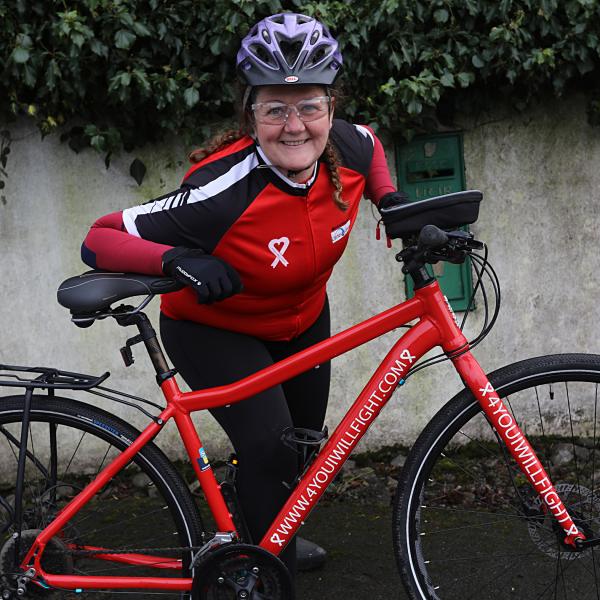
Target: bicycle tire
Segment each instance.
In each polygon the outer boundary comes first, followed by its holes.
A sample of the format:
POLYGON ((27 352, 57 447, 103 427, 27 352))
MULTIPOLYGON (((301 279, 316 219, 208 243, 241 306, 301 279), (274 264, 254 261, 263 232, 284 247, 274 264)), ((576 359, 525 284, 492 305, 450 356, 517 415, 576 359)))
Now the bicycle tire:
MULTIPOLYGON (((465 389, 446 404, 425 428, 411 450, 401 473, 394 501, 392 526, 395 557, 405 589, 412 600, 466 600, 535 599, 600 599, 600 548, 589 548, 582 552, 572 552, 562 544, 560 530, 556 528, 533 490, 493 431, 471 392, 465 389)), ((576 522, 589 538, 600 537, 600 419, 598 386, 600 382, 600 355, 567 354, 539 357, 509 365, 489 375, 490 380, 531 443, 576 522)))
MULTIPOLYGON (((128 466, 117 474, 69 523, 62 533, 62 556, 55 546, 55 557, 49 558, 57 571, 101 575, 191 577, 192 550, 172 551, 164 548, 188 548, 198 546, 202 536, 202 523, 191 494, 182 478, 161 450, 149 442, 128 466), (159 549, 146 554, 181 558, 182 569, 159 569, 152 567, 137 567, 100 560, 76 551, 81 545, 113 549, 159 549)), ((25 523, 22 530, 38 531, 47 524, 58 510, 99 472, 101 467, 139 435, 137 430, 117 417, 103 410, 71 399, 34 395, 32 399, 23 506, 25 523)), ((12 531, 11 496, 14 503, 17 460, 24 396, 0 397, 0 546, 4 548, 12 531)), ((85 590, 85 598, 122 597, 125 590, 85 590)), ((131 590, 128 597, 147 598, 152 591, 131 590)), ((51 597, 71 597, 75 593, 65 590, 55 590, 51 597)), ((173 592, 160 597, 182 598, 190 596, 173 592)), ((0 585, 8 567, 0 565, 0 585)), ((36 597, 38 592, 30 593, 31 583, 26 597, 36 597)))

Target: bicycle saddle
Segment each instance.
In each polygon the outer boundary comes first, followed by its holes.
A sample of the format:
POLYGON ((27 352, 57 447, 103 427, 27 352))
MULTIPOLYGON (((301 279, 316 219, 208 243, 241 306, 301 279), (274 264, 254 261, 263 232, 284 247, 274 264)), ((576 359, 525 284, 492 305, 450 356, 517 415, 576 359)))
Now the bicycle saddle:
POLYGON ((72 277, 64 281, 57 290, 57 301, 63 306, 69 309, 74 314, 91 314, 108 309, 112 303, 134 296, 160 294, 176 291, 182 289, 183 285, 173 279, 166 277, 128 273, 117 273, 97 271, 89 271, 78 276, 72 277))

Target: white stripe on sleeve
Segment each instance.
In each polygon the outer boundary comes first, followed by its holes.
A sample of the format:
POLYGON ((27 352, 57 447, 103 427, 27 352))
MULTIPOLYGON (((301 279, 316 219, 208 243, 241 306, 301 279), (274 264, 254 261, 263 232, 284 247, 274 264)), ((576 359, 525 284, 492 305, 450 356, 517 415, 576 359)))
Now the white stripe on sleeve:
MULTIPOLYGON (((245 177, 259 164, 256 154, 252 153, 243 160, 236 164, 224 174, 203 186, 191 189, 186 204, 204 201, 224 191, 245 177)), ((162 198, 157 201, 125 209, 122 214, 124 226, 129 234, 141 237, 135 222, 138 216, 168 210, 182 204, 183 197, 179 191, 176 194, 162 198)))
POLYGON ((375 143, 374 138, 372 132, 367 128, 361 125, 359 125, 355 124, 354 126, 366 139, 367 135, 370 139, 374 147, 375 143))

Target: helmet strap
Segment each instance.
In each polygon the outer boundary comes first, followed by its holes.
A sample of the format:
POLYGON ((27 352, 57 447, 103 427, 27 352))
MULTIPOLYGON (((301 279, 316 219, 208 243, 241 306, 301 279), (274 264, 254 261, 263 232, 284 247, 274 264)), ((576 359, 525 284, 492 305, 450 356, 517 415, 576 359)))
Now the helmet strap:
POLYGON ((243 111, 244 110, 248 110, 248 109, 247 105, 253 90, 253 86, 247 85, 243 95, 242 104, 243 111))

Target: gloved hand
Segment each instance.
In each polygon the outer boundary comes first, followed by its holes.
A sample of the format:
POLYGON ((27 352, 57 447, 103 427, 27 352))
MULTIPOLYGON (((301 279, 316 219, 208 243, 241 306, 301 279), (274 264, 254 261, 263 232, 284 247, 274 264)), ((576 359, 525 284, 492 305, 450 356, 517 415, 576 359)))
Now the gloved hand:
POLYGON ((406 193, 399 191, 394 192, 390 192, 382 196, 378 204, 378 209, 387 208, 394 206, 408 203, 409 201, 408 195, 406 193))
POLYGON ((164 253, 162 257, 163 265, 163 272, 190 287, 197 293, 199 303, 207 304, 222 300, 241 291, 243 287, 239 274, 226 262, 218 257, 207 254, 199 249, 191 249, 180 247, 176 247, 164 253))
POLYGON ((380 240, 380 223, 383 222, 385 230, 388 248, 392 247, 391 240, 397 237, 394 230, 395 226, 394 225, 399 216, 387 213, 381 213, 382 209, 387 209, 409 203, 409 199, 406 193, 400 191, 385 193, 380 199, 377 207, 382 219, 377 223, 376 234, 376 238, 380 240))

